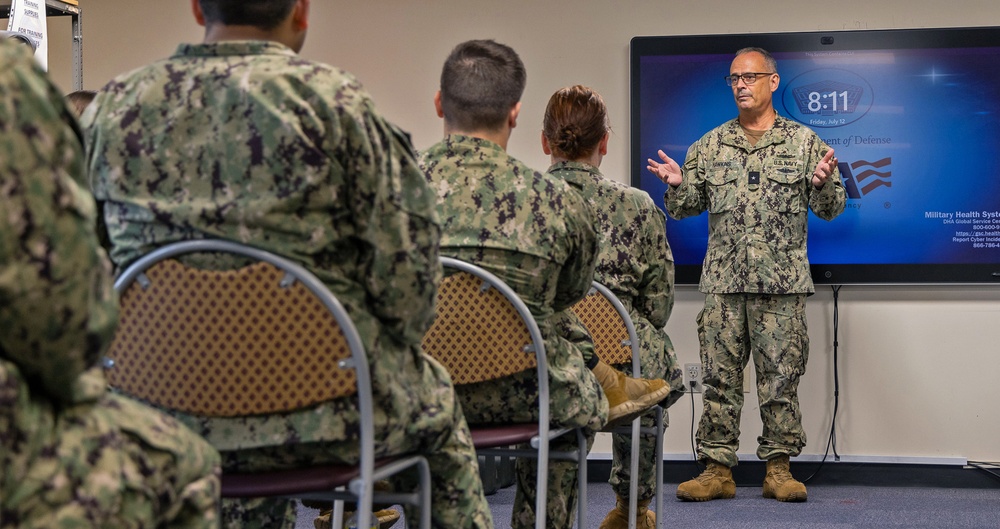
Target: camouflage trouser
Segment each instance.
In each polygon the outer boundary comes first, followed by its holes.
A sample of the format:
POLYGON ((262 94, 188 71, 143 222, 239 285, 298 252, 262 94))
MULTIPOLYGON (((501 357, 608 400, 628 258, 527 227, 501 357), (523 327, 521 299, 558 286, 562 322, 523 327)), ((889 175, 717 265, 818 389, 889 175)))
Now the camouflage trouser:
MULTIPOLYGON (((575 316, 562 312, 553 316, 551 321, 559 335, 549 337, 545 343, 549 368, 551 422, 556 427, 585 427, 589 433, 598 431, 607 422, 608 404, 602 389, 591 371, 584 364, 583 351, 589 349, 592 355, 593 345, 583 326, 575 316)), ((469 424, 481 424, 538 421, 538 391, 537 376, 534 370, 487 382, 455 386, 469 424)), ((547 499, 547 528, 569 528, 573 525, 577 493, 577 463, 550 460, 547 499)), ((515 464, 517 490, 512 515, 512 529, 534 528, 535 512, 535 460, 519 458, 515 464)), ((576 450, 575 433, 556 439, 550 446, 552 450, 576 450)), ((588 433, 588 443, 592 444, 595 434, 588 433)))
MULTIPOLYGON (((470 424, 483 424, 537 421, 538 392, 535 373, 519 373, 494 382, 456 386, 470 424)), ((546 528, 570 528, 573 524, 577 491, 577 463, 551 460, 548 466, 547 519, 546 528)), ((518 458, 515 463, 516 483, 517 487, 512 516, 512 528, 534 528, 535 510, 536 464, 534 459, 518 458)), ((555 424, 559 423, 559 416, 565 409, 575 409, 582 399, 603 399, 606 419, 607 402, 601 395, 593 393, 586 397, 575 395, 565 399, 558 396, 551 397, 550 410, 555 424)), ((549 446, 552 451, 571 451, 576 449, 575 434, 568 434, 553 441, 549 446)), ((588 424, 587 415, 583 414, 570 418, 566 427, 581 426, 588 424)), ((588 428, 588 452, 595 436, 588 428)))
MULTIPOLYGON (((548 467, 548 484, 546 500, 546 529, 572 529, 575 518, 578 498, 578 466, 576 462, 550 461, 548 467)), ((511 524, 511 529, 531 529, 535 527, 536 511, 535 513, 536 493, 537 459, 518 458, 515 463, 516 489, 511 524)), ((550 451, 575 451, 577 447, 576 435, 571 432, 550 443, 550 451)), ((593 443, 595 434, 591 433, 587 436, 588 452, 593 443)))
MULTIPOLYGON (((518 374, 495 381, 484 383, 455 386, 470 424, 521 422, 537 420, 538 392, 536 375, 533 371, 518 374)), ((563 461, 550 461, 548 466, 547 519, 546 528, 570 528, 573 524, 577 491, 577 463, 563 461)), ((515 463, 516 491, 511 524, 513 529, 534 527, 535 514, 536 460, 519 457, 515 463)), ((582 398, 578 393, 568 397, 552 395, 550 409, 554 423, 559 424, 561 419, 568 419, 564 424, 569 427, 586 425, 589 421, 587 412, 566 418, 565 410, 577 410, 580 404, 588 399, 604 400, 603 417, 606 418, 607 406, 597 385, 591 393, 582 398)), ((575 434, 568 434, 550 443, 550 450, 571 451, 576 449, 575 434)), ((592 444, 595 434, 590 432, 587 443, 592 444)))
POLYGON ((158 529, 162 528, 207 529, 218 527, 219 455, 205 441, 170 417, 124 397, 105 393, 98 401, 59 408, 31 393, 10 365, 0 362, 0 469, 0 528, 42 529, 75 528, 158 529))
MULTIPOLYGON (((375 433, 375 457, 401 453, 420 453, 428 459, 431 475, 431 524, 435 529, 493 529, 492 518, 479 475, 477 459, 460 405, 453 399, 434 411, 441 414, 451 414, 453 428, 441 431, 415 432, 402 436, 375 433), (391 437, 400 441, 389 446, 385 440, 391 437)), ((247 450, 223 452, 223 467, 251 471, 298 467, 313 464, 336 463, 356 463, 358 456, 358 444, 356 440, 341 442, 324 442, 292 444, 247 450)), ((290 529, 296 526, 296 501, 280 499, 242 499, 238 500, 223 500, 223 529, 290 529)), ((414 490, 418 483, 416 474, 405 472, 390 479, 394 489, 402 491, 414 490)), ((419 520, 419 514, 415 507, 405 507, 408 520, 419 520)), ((415 413, 427 413, 416 409, 415 413)))
POLYGON ((808 339, 805 315, 805 295, 725 294, 707 294, 704 308, 697 317, 704 375, 703 411, 697 434, 699 457, 712 459, 728 466, 736 466, 740 431, 739 425, 743 403, 743 371, 752 355, 757 377, 756 383, 763 429, 758 441, 757 457, 766 460, 782 454, 797 456, 807 441, 801 426, 801 415, 797 393, 800 377, 804 374, 808 355, 808 339))
MULTIPOLYGON (((632 451, 631 435, 612 434, 612 466, 609 482, 616 495, 623 499, 629 499, 631 453, 632 451)), ((639 469, 637 493, 639 501, 653 498, 655 491, 656 480, 655 469, 655 458, 656 438, 651 435, 641 435, 639 446, 639 469)), ((641 417, 641 426, 646 427, 655 427, 655 422, 652 413, 647 413, 641 417)), ((664 412, 664 427, 668 420, 666 412, 664 412)))
MULTIPOLYGON (((632 315, 641 346, 640 351, 640 375, 644 378, 662 378, 668 381, 672 390, 668 402, 672 405, 683 393, 683 375, 676 358, 672 342, 664 330, 655 328, 646 319, 632 315)), ((631 435, 612 434, 612 466, 609 482, 616 494, 623 499, 629 499, 631 448, 631 435)), ((656 479, 655 472, 655 457, 656 439, 651 435, 642 435, 640 441, 638 499, 643 500, 652 498, 655 492, 656 479)), ((655 427, 655 421, 652 413, 646 413, 641 420, 642 427, 655 427)), ((627 374, 632 375, 631 363, 614 366, 627 374)), ((669 417, 664 409, 664 426, 668 425, 669 417)))

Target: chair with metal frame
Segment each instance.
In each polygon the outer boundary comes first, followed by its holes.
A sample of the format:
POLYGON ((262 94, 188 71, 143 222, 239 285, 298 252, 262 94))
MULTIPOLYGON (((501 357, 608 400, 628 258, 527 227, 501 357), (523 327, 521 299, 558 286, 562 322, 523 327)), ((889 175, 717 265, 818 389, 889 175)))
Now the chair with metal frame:
POLYGON ((537 323, 525 304, 511 288, 498 277, 478 266, 456 259, 442 257, 441 261, 447 275, 439 287, 436 319, 422 341, 424 352, 440 361, 447 368, 455 385, 493 380, 531 369, 537 372, 539 405, 537 422, 487 425, 469 424, 477 455, 526 457, 538 459, 536 482, 536 529, 546 529, 548 461, 552 459, 574 461, 579 465, 578 527, 586 524, 586 459, 589 447, 582 428, 550 428, 548 373, 543 337, 537 323), (549 442, 566 434, 576 435, 577 447, 575 451, 550 451, 549 442), (526 442, 530 448, 510 448, 526 442))
MULTIPOLYGON (((617 365, 632 362, 632 377, 640 377, 640 346, 635 327, 628 312, 619 298, 605 286, 595 281, 588 295, 570 308, 584 323, 594 342, 595 354, 608 365, 617 365)), ((631 435, 630 488, 629 493, 629 529, 635 529, 637 522, 638 480, 633 478, 638 475, 640 435, 654 435, 656 440, 655 457, 655 468, 656 482, 654 494, 658 527, 663 523, 663 506, 661 490, 663 475, 663 407, 653 406, 655 427, 642 427, 638 417, 630 425, 612 429, 613 433, 631 435)))
POLYGON ((223 472, 221 492, 222 498, 277 497, 329 501, 334 508, 334 527, 341 527, 344 500, 357 502, 358 527, 369 527, 373 502, 414 505, 420 508, 419 528, 430 528, 430 471, 425 457, 412 454, 378 460, 374 459, 374 439, 372 390, 367 353, 356 327, 339 301, 318 278, 298 264, 265 251, 229 241, 208 239, 178 242, 156 249, 126 268, 114 285, 121 298, 120 323, 105 362, 109 383, 119 391, 167 410, 200 417, 234 417, 289 412, 338 398, 355 395, 360 415, 358 464, 331 464, 251 473, 223 472), (251 263, 238 269, 212 270, 189 267, 175 258, 195 254, 223 254, 251 263), (373 490, 374 482, 412 468, 419 474, 418 491, 382 494, 373 490))

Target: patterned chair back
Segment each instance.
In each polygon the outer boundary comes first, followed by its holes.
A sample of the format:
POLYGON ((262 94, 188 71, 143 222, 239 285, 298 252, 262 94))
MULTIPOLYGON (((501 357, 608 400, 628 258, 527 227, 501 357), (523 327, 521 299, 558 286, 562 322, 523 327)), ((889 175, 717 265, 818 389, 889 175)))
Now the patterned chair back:
POLYGON ((374 491, 375 481, 409 469, 416 470, 418 484, 413 491, 393 492, 391 502, 419 506, 419 528, 430 529, 430 466, 422 454, 400 454, 375 460, 372 384, 366 350, 355 326, 342 304, 318 278, 300 265, 269 252, 230 241, 205 239, 184 241, 161 247, 130 265, 116 281, 115 288, 121 297, 121 321, 105 362, 107 379, 116 389, 157 406, 203 417, 232 417, 287 412, 352 394, 358 408, 358 464, 336 464, 222 473, 221 497, 228 498, 284 497, 350 501, 359 506, 359 526, 367 527, 374 500, 385 496, 374 491), (225 253, 254 262, 233 270, 207 270, 187 266, 174 258, 182 255, 225 253))
POLYGON ((106 371, 110 384, 125 393, 164 408, 205 417, 229 417, 286 412, 356 393, 356 372, 338 365, 351 356, 351 349, 337 319, 318 297, 290 272, 268 262, 258 262, 233 270, 206 270, 189 267, 172 258, 155 261, 127 284, 121 292, 121 316, 119 326, 107 356, 112 367, 106 371))
POLYGON ((588 294, 570 308, 581 320, 591 335, 593 340, 597 356, 609 365, 619 365, 632 362, 633 358, 632 342, 630 338, 629 327, 632 321, 626 321, 627 313, 620 312, 612 300, 620 302, 617 298, 609 297, 610 292, 605 288, 598 288, 599 283, 594 283, 588 294))
POLYGON ((537 364, 530 333, 524 319, 506 297, 484 280, 468 272, 455 272, 444 279, 438 291, 437 311, 434 323, 424 336, 422 344, 424 352, 441 362, 449 372, 455 385, 466 384, 495 379, 536 368, 537 364))

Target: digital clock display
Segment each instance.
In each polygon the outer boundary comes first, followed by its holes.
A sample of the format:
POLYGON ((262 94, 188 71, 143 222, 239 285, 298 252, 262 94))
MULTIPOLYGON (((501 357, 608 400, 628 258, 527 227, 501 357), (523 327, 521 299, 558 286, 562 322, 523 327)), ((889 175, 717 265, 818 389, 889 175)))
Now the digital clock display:
POLYGON ((843 126, 856 121, 864 116, 871 108, 874 98, 872 86, 859 75, 849 70, 830 68, 820 68, 803 72, 788 80, 780 91, 780 103, 788 116, 812 127, 820 127, 825 128, 843 126))

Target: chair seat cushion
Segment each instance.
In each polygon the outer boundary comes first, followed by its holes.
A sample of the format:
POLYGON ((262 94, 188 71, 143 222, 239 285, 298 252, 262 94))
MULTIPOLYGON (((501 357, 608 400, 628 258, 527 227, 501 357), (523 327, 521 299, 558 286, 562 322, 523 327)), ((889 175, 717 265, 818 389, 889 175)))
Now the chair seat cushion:
MULTIPOLYGON (((345 485, 360 475, 360 466, 331 464, 311 467, 246 473, 232 472, 223 472, 221 482, 221 497, 228 498, 266 497, 275 496, 292 496, 319 491, 332 490, 345 485)), ((374 465, 376 469, 398 459, 393 457, 375 460, 374 465)))
POLYGON ((539 432, 538 423, 526 423, 524 424, 494 425, 470 425, 474 447, 478 449, 508 446, 527 442, 539 432))

